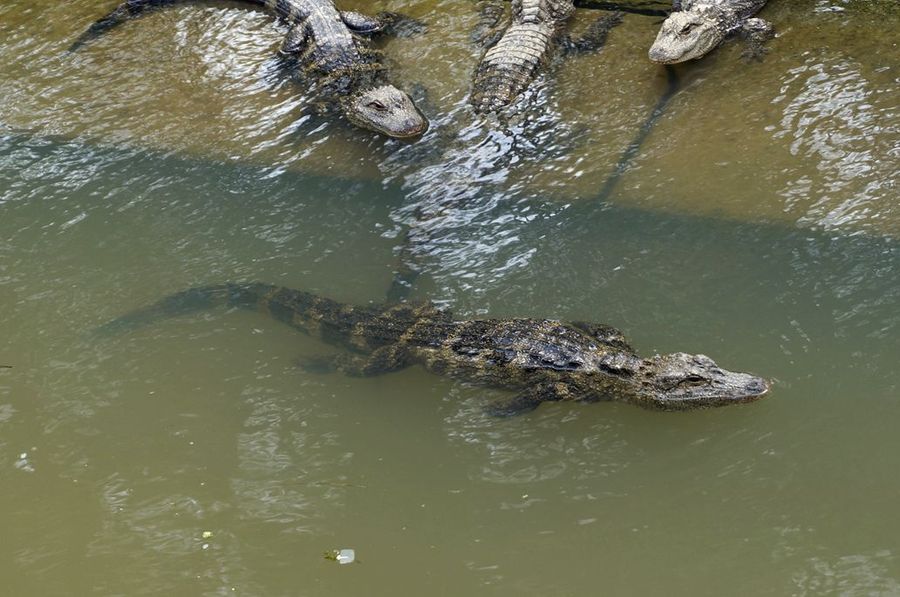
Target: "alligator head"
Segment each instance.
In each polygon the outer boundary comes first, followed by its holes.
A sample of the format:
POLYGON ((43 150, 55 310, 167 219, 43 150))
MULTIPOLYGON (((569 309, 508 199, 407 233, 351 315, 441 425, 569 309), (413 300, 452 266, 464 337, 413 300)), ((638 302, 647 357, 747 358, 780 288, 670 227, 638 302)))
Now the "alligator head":
POLYGON ((410 138, 425 134, 430 124, 406 93, 390 85, 383 85, 378 87, 368 88, 350 97, 342 102, 342 113, 355 125, 395 138, 410 138))
POLYGON ((712 7, 706 9, 674 12, 663 23, 657 37, 649 51, 649 57, 652 62, 663 64, 673 64, 701 57, 716 47, 727 36, 722 17, 712 7))
POLYGON ((643 406, 665 410, 683 410, 749 402, 760 398, 768 392, 769 385, 765 380, 749 374, 729 371, 719 368, 713 360, 704 355, 694 355, 683 353, 674 353, 667 355, 657 355, 641 362, 632 381, 639 386, 636 402, 643 406))

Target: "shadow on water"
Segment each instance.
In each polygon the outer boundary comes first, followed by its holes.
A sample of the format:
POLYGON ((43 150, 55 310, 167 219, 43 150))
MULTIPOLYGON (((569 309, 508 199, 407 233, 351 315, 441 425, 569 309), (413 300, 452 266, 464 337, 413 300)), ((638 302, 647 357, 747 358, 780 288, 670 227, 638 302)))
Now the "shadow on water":
MULTIPOLYGON (((431 217, 413 231, 428 244, 410 246, 440 260, 435 268, 438 302, 452 302, 461 318, 489 310, 493 316, 561 317, 608 322, 624 330, 643 354, 651 351, 702 350, 716 356, 756 346, 761 354, 776 351, 785 357, 783 366, 773 366, 770 355, 740 365, 778 377, 790 377, 790 369, 816 371, 823 362, 839 363, 857 372, 840 383, 857 383, 866 376, 889 378, 900 355, 900 245, 893 239, 866 235, 844 236, 779 224, 759 224, 606 205, 557 206, 520 194, 481 195, 459 180, 452 197, 474 202, 440 213, 442 201, 425 204, 431 217), (729 325, 716 335, 711 326, 729 325)), ((12 134, 0 137, 5 163, 0 164, 0 182, 12 167, 25 174, 58 172, 61 177, 46 188, 78 184, 76 155, 83 165, 106 163, 112 166, 101 178, 117 189, 121 178, 134 179, 136 162, 144 164, 141 180, 186 177, 213 181, 207 196, 219 197, 248 180, 258 180, 261 171, 160 156, 147 160, 147 155, 12 134)), ((267 182, 266 191, 274 200, 217 207, 281 219, 286 208, 310 221, 309 206, 289 206, 284 202, 298 186, 332 188, 341 181, 289 174, 267 182)), ((283 256, 291 256, 290 245, 277 240, 299 236, 306 227, 318 231, 315 247, 346 226, 344 205, 335 205, 306 224, 274 229, 250 219, 248 231, 256 231, 283 256)), ((223 281, 210 273, 201 251, 207 235, 218 266, 246 279, 269 278, 265 265, 219 252, 216 229, 199 236, 189 253, 195 255, 186 275, 202 282, 223 281)), ((168 206, 187 228, 218 201, 195 199, 168 206)), ((173 222, 171 214, 159 213, 142 224, 164 244, 178 241, 178 230, 163 233, 173 222)), ((366 215, 366 220, 416 218, 416 205, 404 204, 390 212, 380 210, 366 215)), ((118 275, 123 288, 106 288, 133 306, 135 276, 118 275)), ((475 127, 485 147, 496 152, 510 137, 475 127)), ((341 185, 350 203, 372 191, 349 182, 341 185)), ((82 204, 90 221, 106 218, 103 205, 82 204)), ((32 206, 21 200, 3 205, 10 217, 32 206)), ((357 251, 338 239, 328 251, 350 253, 358 261, 357 251)), ((0 267, 2 285, 17 284, 16 272, 0 267)), ((371 300, 379 281, 373 280, 369 291, 348 299, 358 302, 371 300)), ((84 180, 88 194, 105 197, 104 186, 84 180)), ((73 317, 77 321, 98 308, 85 303, 73 317)), ((115 315, 124 309, 106 306, 106 313, 115 315)), ((112 231, 107 242, 122 242, 112 231)), ((447 178, 443 167, 431 175, 447 178)), ((98 286, 110 281, 98 277, 98 286)), ((358 211, 365 203, 352 203, 358 211)))
MULTIPOLYGON (((417 145, 397 152, 381 165, 387 180, 399 179, 405 195, 405 204, 394 212, 394 220, 403 230, 401 243, 397 248, 398 265, 387 293, 388 302, 406 301, 421 278, 430 269, 449 271, 464 278, 471 276, 480 263, 517 240, 516 233, 480 234, 466 241, 453 231, 518 219, 527 222, 534 216, 528 207, 511 209, 510 205, 541 200, 528 183, 534 174, 512 181, 510 169, 531 163, 535 173, 547 164, 579 151, 588 140, 589 126, 570 124, 556 106, 546 86, 553 76, 551 72, 537 79, 507 115, 474 116, 465 104, 459 105, 435 125, 431 133, 417 145), (455 134, 448 132, 459 125, 461 119, 464 123, 455 134), (430 268, 431 261, 441 262, 437 268, 430 268)), ((632 140, 623 151, 592 203, 604 204, 639 152, 643 144, 679 89, 680 80, 675 67, 666 66, 666 87, 632 140)), ((588 1, 579 3, 578 7, 605 10, 620 10, 640 15, 665 16, 669 12, 653 2, 625 4, 588 1)), ((509 266, 521 266, 528 262, 528 255, 519 255, 509 266)), ((466 289, 475 293, 480 285, 473 279, 466 289)))
MULTIPOLYGON (((399 266, 388 294, 390 301, 406 300, 412 290, 413 285, 428 267, 428 260, 438 260, 442 270, 455 270, 462 265, 469 267, 482 263, 515 239, 515 235, 478 235, 466 239, 459 235, 495 222, 501 213, 513 213, 512 218, 528 218, 527 209, 509 209, 513 203, 537 199, 526 188, 525 180, 511 181, 512 170, 526 162, 537 164, 549 162, 576 149, 586 133, 564 122, 557 111, 550 109, 538 114, 527 112, 513 121, 501 122, 495 118, 472 117, 467 106, 461 106, 439 124, 441 128, 452 128, 456 116, 469 120, 448 144, 440 131, 420 144, 396 152, 383 166, 388 173, 395 167, 400 171, 393 176, 401 181, 404 200, 391 216, 405 231, 397 251, 399 266)), ((534 95, 544 95, 545 90, 537 88, 534 95)))
MULTIPOLYGON (((537 207, 543 200, 524 179, 511 184, 510 168, 522 162, 546 163, 579 149, 579 144, 585 141, 584 133, 564 123, 556 112, 547 111, 515 126, 497 127, 495 123, 482 120, 471 123, 459 133, 457 147, 440 154, 440 163, 416 167, 401 179, 406 201, 393 214, 394 221, 404 229, 401 244, 397 247, 398 267, 388 293, 390 302, 406 300, 423 273, 430 270, 452 272, 465 278, 473 275, 473 270, 498 272, 481 266, 508 245, 518 244, 519 238, 513 227, 498 229, 497 224, 527 223, 535 218, 552 218, 564 208, 558 205, 549 211, 537 207), (472 233, 472 228, 482 228, 482 233, 472 233), (439 263, 433 269, 429 264, 432 260, 439 263)), ((629 167, 655 124, 678 89, 678 79, 674 69, 668 67, 668 88, 616 163, 613 171, 595 197, 586 202, 601 209, 629 167)), ((513 259, 508 266, 522 267, 530 258, 525 253, 513 259)), ((402 149, 386 162, 389 169, 393 159, 406 160, 409 156, 402 149)), ((479 283, 473 279, 466 289, 476 293, 479 283)))

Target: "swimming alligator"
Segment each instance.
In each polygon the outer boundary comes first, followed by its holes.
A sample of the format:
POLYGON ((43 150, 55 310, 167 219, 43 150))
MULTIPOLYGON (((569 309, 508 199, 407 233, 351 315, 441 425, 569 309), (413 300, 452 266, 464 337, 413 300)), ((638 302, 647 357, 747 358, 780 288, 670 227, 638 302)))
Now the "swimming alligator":
POLYGON ((663 64, 673 64, 702 57, 718 46, 729 34, 740 33, 749 39, 750 47, 744 56, 753 58, 761 56, 764 50, 761 44, 773 34, 774 28, 768 21, 753 17, 766 5, 766 0, 674 0, 674 11, 664 22, 649 52, 650 61, 663 64))
POLYGON ((113 320, 98 329, 104 333, 115 333, 143 326, 161 318, 182 315, 218 305, 261 311, 292 327, 343 348, 349 352, 307 360, 307 365, 322 372, 336 370, 352 376, 375 376, 418 364, 435 373, 485 386, 517 390, 517 394, 493 404, 488 411, 496 415, 512 415, 528 411, 547 401, 589 402, 615 400, 654 409, 682 410, 749 402, 762 397, 768 390, 768 383, 757 376, 720 369, 708 356, 677 353, 640 359, 617 329, 600 324, 539 319, 480 319, 460 321, 430 303, 377 306, 353 306, 294 289, 256 282, 196 287, 169 296, 156 303, 113 320))
MULTIPOLYGON (((428 129, 428 122, 407 94, 386 82, 380 53, 369 48, 369 35, 390 30, 403 18, 393 13, 382 13, 373 17, 354 12, 339 12, 330 0, 238 0, 244 3, 260 6, 291 27, 280 51, 297 73, 313 82, 324 105, 336 105, 341 113, 353 124, 395 138, 418 137, 428 129)), ((128 0, 96 22, 71 45, 70 51, 78 49, 81 45, 120 24, 154 9, 192 0, 128 0)))
POLYGON ((512 0, 512 21, 504 28, 498 27, 503 14, 502 4, 487 1, 482 8, 483 21, 475 35, 475 39, 489 46, 476 70, 470 102, 476 111, 481 113, 497 111, 509 105, 525 91, 548 60, 553 50, 558 47, 565 53, 583 53, 597 50, 604 45, 609 31, 622 21, 622 13, 618 12, 598 18, 580 39, 574 40, 565 32, 565 24, 575 11, 573 0, 512 0))

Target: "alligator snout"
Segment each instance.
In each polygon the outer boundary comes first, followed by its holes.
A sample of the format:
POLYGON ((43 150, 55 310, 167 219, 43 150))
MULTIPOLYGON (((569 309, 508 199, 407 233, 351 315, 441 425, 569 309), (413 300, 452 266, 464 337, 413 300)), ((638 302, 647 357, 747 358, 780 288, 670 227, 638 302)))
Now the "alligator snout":
POLYGON ((662 64, 666 64, 672 62, 672 58, 669 56, 664 48, 654 46, 650 49, 648 54, 651 61, 655 63, 662 64))
POLYGON ((765 380, 757 378, 758 379, 751 380, 747 385, 747 390, 753 395, 760 397, 768 392, 769 388, 769 384, 765 380))
POLYGON ((418 137, 426 133, 429 127, 429 121, 418 113, 415 117, 411 117, 407 119, 392 132, 390 136, 401 139, 418 137))

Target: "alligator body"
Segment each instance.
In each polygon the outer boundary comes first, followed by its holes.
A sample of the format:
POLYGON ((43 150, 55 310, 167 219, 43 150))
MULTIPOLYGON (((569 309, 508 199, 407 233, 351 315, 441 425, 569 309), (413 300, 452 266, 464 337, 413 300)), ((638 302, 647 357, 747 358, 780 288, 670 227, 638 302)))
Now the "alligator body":
POLYGON ((480 385, 514 390, 518 393, 491 406, 490 411, 501 416, 533 410, 542 402, 564 400, 586 402, 617 400, 653 409, 682 410, 747 402, 760 398, 768 391, 768 382, 752 375, 722 370, 707 356, 678 353, 639 358, 618 331, 605 325, 540 319, 484 319, 459 321, 429 303, 386 306, 353 306, 305 292, 263 283, 245 283, 194 288, 170 296, 153 305, 125 315, 102 326, 99 330, 112 333, 133 329, 163 318, 190 313, 217 305, 261 311, 280 321, 348 351, 311 362, 318 370, 338 370, 354 376, 372 376, 419 364, 432 372, 480 385))
MULTIPOLYGON (((380 54, 369 47, 369 36, 390 28, 400 15, 385 13, 372 17, 353 12, 339 12, 330 0, 237 0, 242 3, 261 7, 287 25, 289 32, 281 49, 294 73, 313 84, 323 105, 334 105, 353 124, 391 137, 404 138, 419 136, 427 130, 428 122, 407 94, 387 82, 380 54)), ((97 21, 73 43, 70 50, 75 50, 88 41, 116 26, 151 10, 193 0, 127 0, 106 16, 97 21)))
POLYGON ((593 23, 582 38, 573 41, 565 32, 567 22, 575 10, 573 0, 512 0, 512 19, 504 29, 499 26, 503 13, 502 4, 491 2, 485 4, 482 11, 483 21, 475 37, 489 46, 476 70, 470 102, 477 112, 493 112, 508 106, 528 88, 556 48, 560 48, 565 52, 585 52, 597 50, 604 45, 608 31, 623 19, 620 12, 601 17, 593 23))
POLYGON ((750 57, 758 57, 763 53, 762 42, 771 36, 774 30, 770 23, 754 16, 765 6, 767 0, 674 0, 674 11, 664 22, 649 52, 650 61, 663 64, 673 64, 702 57, 721 44, 724 39, 733 34, 740 33, 746 36, 750 42, 750 50, 745 54, 750 57))

